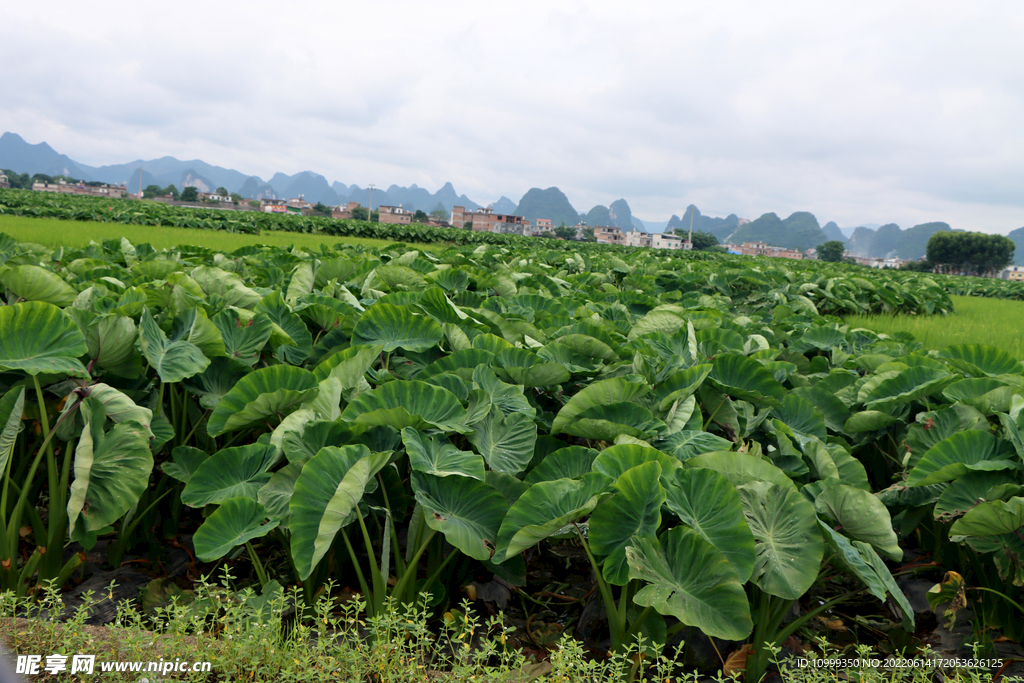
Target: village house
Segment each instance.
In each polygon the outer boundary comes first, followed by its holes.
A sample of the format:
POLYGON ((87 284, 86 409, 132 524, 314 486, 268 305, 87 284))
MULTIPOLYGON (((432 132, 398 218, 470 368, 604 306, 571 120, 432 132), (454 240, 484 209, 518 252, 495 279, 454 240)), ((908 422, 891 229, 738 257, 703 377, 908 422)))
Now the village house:
POLYGON ((690 242, 673 233, 652 234, 652 240, 651 247, 658 249, 675 249, 690 250, 692 246, 690 242))
POLYGON ((652 247, 652 235, 644 231, 633 229, 624 232, 625 239, 624 244, 631 247, 652 247))
POLYGON ((539 218, 535 220, 535 234, 541 234, 550 232, 553 230, 552 219, 545 219, 539 218))
POLYGON ((531 234, 532 226, 530 222, 521 216, 499 214, 495 214, 490 207, 482 208, 475 212, 466 211, 465 207, 455 205, 452 210, 451 222, 454 227, 466 227, 467 222, 472 230, 477 231, 526 235, 531 234))
POLYGON ((412 213, 398 205, 398 207, 382 205, 378 207, 378 222, 390 224, 404 224, 406 225, 411 223, 412 213))
POLYGON ((8 176, 0 172, 0 189, 5 189, 10 187, 9 180, 8 176))
POLYGON ((745 242, 741 245, 729 243, 721 245, 730 253, 754 256, 766 256, 780 258, 796 259, 800 260, 804 259, 804 254, 799 250, 773 246, 767 244, 763 242, 745 242))
POLYGON ((68 194, 114 198, 122 198, 128 193, 125 185, 113 186, 105 184, 88 185, 84 183, 69 183, 60 178, 56 183, 33 183, 32 191, 64 194, 68 194))
POLYGON ((288 213, 288 206, 285 200, 262 198, 260 201, 260 211, 268 213, 288 213))
POLYGON ((596 242, 600 244, 625 244, 625 235, 620 228, 609 226, 594 226, 594 234, 596 242))
POLYGON ((345 206, 335 206, 332 211, 332 218, 342 220, 347 220, 352 218, 352 212, 354 209, 361 208, 361 204, 359 202, 351 201, 345 206))
POLYGON ((1012 265, 1000 272, 999 278, 1012 281, 1024 281, 1024 266, 1012 265))

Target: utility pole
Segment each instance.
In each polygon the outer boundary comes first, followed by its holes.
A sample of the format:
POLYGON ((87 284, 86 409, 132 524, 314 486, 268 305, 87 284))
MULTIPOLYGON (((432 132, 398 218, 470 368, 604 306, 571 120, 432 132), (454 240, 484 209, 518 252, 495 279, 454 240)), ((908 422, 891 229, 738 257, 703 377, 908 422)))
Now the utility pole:
POLYGON ((140 201, 143 197, 142 182, 142 176, 143 170, 141 166, 140 165, 139 172, 139 197, 140 201))
POLYGON ((369 184, 370 194, 370 205, 368 211, 368 216, 367 220, 372 222, 372 204, 374 185, 373 183, 369 184))
POLYGON ((691 218, 689 231, 689 235, 690 249, 693 250, 692 236, 693 230, 693 223, 694 215, 696 208, 692 207, 695 209, 691 212, 691 218))

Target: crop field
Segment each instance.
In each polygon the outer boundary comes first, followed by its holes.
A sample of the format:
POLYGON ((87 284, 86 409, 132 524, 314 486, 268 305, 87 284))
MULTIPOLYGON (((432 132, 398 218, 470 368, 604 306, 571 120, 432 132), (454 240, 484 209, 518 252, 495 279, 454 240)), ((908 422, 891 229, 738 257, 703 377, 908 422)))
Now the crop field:
POLYGON ((905 335, 873 332, 849 316, 882 313, 943 322, 984 313, 965 300, 959 314, 941 281, 921 274, 876 273, 824 264, 712 257, 536 240, 427 249, 396 242, 380 247, 327 242, 318 235, 286 235, 293 248, 237 242, 266 236, 223 232, 227 246, 164 246, 140 232, 57 246, 0 235, 0 588, 22 597, 77 584, 88 566, 146 565, 155 574, 145 596, 160 607, 174 594, 194 601, 191 624, 218 623, 219 605, 198 595, 196 576, 231 571, 229 602, 259 615, 283 594, 330 611, 357 593, 367 617, 384 617, 392 604, 423 607, 428 622, 469 623, 463 595, 476 613, 496 612, 500 593, 517 630, 503 646, 545 656, 563 635, 600 654, 644 648, 629 676, 640 676, 690 628, 736 645, 747 680, 761 680, 774 647, 847 633, 886 652, 916 655, 932 631, 897 582, 911 576, 936 584, 929 598, 940 621, 952 623, 965 601, 989 631, 1020 639, 1024 559, 1024 366, 1013 352, 970 337, 935 350, 905 335), (188 548, 191 570, 169 587, 158 573, 172 547, 188 548))
MULTIPOLYGON (((320 243, 328 245, 343 244, 382 248, 392 244, 390 240, 275 231, 267 230, 258 234, 232 233, 221 231, 208 231, 177 227, 128 225, 90 221, 71 221, 56 219, 0 215, 0 232, 8 234, 20 241, 33 242, 49 247, 86 247, 91 241, 118 240, 125 236, 138 243, 148 243, 157 248, 163 249, 184 245, 199 246, 217 251, 230 252, 241 247, 259 244, 278 247, 319 248, 320 243)), ((420 249, 439 251, 449 245, 443 243, 419 244, 420 249)))
POLYGON ((1002 349, 1018 360, 1024 360, 1024 302, 952 295, 955 312, 942 317, 880 315, 870 316, 857 315, 846 317, 845 322, 852 327, 864 327, 890 336, 900 333, 909 333, 927 349, 938 350, 957 344, 981 343, 1002 349))

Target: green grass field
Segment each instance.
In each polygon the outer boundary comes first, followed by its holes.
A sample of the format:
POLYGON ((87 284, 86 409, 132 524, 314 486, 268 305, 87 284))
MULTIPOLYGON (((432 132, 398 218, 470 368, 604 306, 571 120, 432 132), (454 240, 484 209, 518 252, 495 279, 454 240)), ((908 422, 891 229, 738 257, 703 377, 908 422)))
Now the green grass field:
POLYGON ((1001 348, 1020 360, 1024 360, 1024 302, 1014 300, 953 296, 955 313, 948 316, 852 316, 845 319, 851 328, 862 327, 881 333, 909 332, 928 349, 941 349, 951 345, 978 343, 1001 348))
MULTIPOLYGON (((0 231, 9 234, 18 241, 31 242, 48 246, 81 247, 91 242, 126 237, 134 244, 148 243, 157 248, 168 248, 181 245, 201 246, 216 250, 229 252, 246 245, 261 244, 286 247, 295 246, 318 248, 320 244, 333 245, 339 243, 383 248, 393 243, 387 240, 266 231, 258 235, 252 235, 173 227, 128 225, 85 221, 68 221, 56 219, 20 217, 2 215, 0 219, 0 231)), ((414 247, 421 250, 439 251, 451 245, 445 243, 423 244, 417 243, 414 247)))

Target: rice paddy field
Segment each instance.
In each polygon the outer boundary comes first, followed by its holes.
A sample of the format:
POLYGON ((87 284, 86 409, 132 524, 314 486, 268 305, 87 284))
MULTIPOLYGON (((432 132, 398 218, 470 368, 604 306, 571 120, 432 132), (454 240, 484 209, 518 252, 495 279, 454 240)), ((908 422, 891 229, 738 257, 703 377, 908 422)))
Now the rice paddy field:
POLYGON ((985 344, 1005 350, 1019 360, 1024 360, 1024 302, 1004 299, 952 296, 956 312, 946 316, 852 316, 845 319, 852 329, 861 327, 890 335, 902 332, 909 333, 927 349, 939 349, 958 344, 985 344))
MULTIPOLYGON (((314 247, 324 243, 331 245, 338 243, 383 248, 394 243, 388 240, 352 237, 339 237, 288 232, 265 231, 259 235, 253 235, 220 231, 158 226, 144 226, 109 223, 0 215, 0 231, 8 234, 19 241, 32 242, 50 247, 83 247, 91 242, 126 237, 133 243, 148 243, 157 248, 170 248, 182 245, 200 246, 219 251, 229 252, 244 246, 259 244, 282 247, 314 247)), ((444 243, 417 244, 417 250, 440 251, 450 245, 444 243)))

